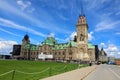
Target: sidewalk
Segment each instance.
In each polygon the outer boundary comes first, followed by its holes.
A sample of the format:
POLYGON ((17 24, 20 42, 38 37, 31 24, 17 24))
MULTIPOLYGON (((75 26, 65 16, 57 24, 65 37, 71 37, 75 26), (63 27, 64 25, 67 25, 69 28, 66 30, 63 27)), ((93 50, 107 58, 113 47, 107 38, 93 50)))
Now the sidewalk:
POLYGON ((78 69, 64 73, 57 75, 46 78, 40 80, 82 80, 90 73, 95 69, 96 69, 98 65, 94 65, 92 66, 87 67, 79 69, 78 69))

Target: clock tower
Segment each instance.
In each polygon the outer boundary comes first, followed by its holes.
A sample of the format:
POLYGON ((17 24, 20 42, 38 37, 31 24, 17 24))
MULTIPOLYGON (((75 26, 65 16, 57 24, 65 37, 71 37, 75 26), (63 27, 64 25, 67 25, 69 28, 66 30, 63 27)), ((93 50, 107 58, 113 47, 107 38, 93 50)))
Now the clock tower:
POLYGON ((87 46, 88 42, 88 26, 86 20, 86 18, 84 14, 83 15, 81 11, 81 14, 79 16, 78 21, 76 25, 77 33, 77 42, 78 54, 77 55, 78 59, 83 60, 85 61, 86 59, 86 61, 89 60, 88 51, 88 44, 87 46))

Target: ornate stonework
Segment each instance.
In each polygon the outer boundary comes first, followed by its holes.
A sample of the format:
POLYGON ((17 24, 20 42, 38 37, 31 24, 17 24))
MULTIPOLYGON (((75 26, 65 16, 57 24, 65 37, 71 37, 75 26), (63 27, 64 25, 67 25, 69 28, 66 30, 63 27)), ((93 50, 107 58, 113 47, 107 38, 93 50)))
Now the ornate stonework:
POLYGON ((70 61, 72 60, 77 61, 79 60, 84 61, 88 61, 90 60, 95 61, 95 46, 90 43, 88 43, 88 27, 85 16, 84 15, 80 15, 78 19, 78 21, 76 27, 77 35, 75 36, 75 40, 70 41, 66 43, 57 43, 57 42, 54 37, 47 37, 41 44, 41 45, 30 44, 29 37, 28 35, 25 35, 22 41, 21 54, 20 54, 22 58, 27 59, 38 59, 38 55, 41 53, 45 54, 46 55, 53 55, 53 59, 56 60, 63 60, 70 61))

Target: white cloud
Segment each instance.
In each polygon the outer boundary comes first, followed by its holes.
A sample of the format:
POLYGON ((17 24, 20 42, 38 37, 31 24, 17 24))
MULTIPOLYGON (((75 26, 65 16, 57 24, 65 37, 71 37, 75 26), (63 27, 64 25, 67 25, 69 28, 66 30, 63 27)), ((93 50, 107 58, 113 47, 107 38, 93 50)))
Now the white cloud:
POLYGON ((68 21, 69 19, 61 14, 58 13, 58 17, 62 19, 63 20, 68 21))
POLYGON ((107 52, 118 52, 118 50, 117 46, 116 46, 113 44, 109 44, 107 50, 107 52))
POLYGON ((74 35, 75 36, 78 34, 76 32, 72 32, 69 37, 66 38, 65 41, 69 41, 74 39, 74 35))
MULTIPOLYGON (((31 22, 32 25, 36 25, 34 26, 37 27, 49 30, 49 31, 53 31, 59 33, 61 33, 61 31, 64 33, 69 32, 70 32, 70 31, 63 29, 62 29, 58 27, 60 25, 55 25, 54 21, 53 20, 56 20, 52 18, 54 17, 52 16, 48 13, 48 12, 43 9, 39 7, 39 13, 43 14, 42 15, 41 17, 43 18, 44 15, 44 19, 47 18, 45 21, 41 20, 42 19, 34 16, 35 15, 31 16, 33 15, 26 13, 25 12, 18 9, 15 5, 9 4, 9 2, 4 0, 2 1, 0 1, 0 9, 5 11, 6 12, 11 14, 11 13, 15 15, 17 15, 25 19, 26 19, 31 22), (53 21, 53 22, 52 24, 50 21, 53 21), (52 28, 53 29, 50 28, 51 26, 52 28), (5 4, 5 8, 4 6, 5 4), (49 22, 47 22, 48 20, 49 22)), ((34 8, 30 8, 33 10, 34 10, 34 8)), ((28 12, 30 12, 29 9, 28 12)))
POLYGON ((101 42, 100 45, 101 48, 106 46, 105 43, 101 42))
POLYGON ((0 54, 8 54, 12 51, 14 43, 15 44, 19 44, 15 41, 9 40, 0 40, 0 54))
POLYGON ((88 33, 88 40, 91 41, 94 37, 93 36, 93 32, 89 32, 91 33, 88 33))
POLYGON ((15 34, 11 32, 4 29, 0 28, 0 31, 2 31, 15 36, 21 36, 16 34, 15 34))
POLYGON ((88 10, 94 10, 99 9, 104 6, 100 6, 102 5, 106 2, 109 2, 109 0, 86 0, 84 1, 88 4, 86 5, 88 10))
POLYGON ((120 52, 117 53, 120 55, 120 52))
POLYGON ((101 44, 100 42, 100 47, 103 47, 107 54, 107 56, 108 56, 120 57, 120 49, 119 50, 118 46, 114 45, 115 44, 108 43, 108 45, 102 42, 101 44), (119 56, 118 56, 118 55, 119 55, 119 56))
POLYGON ((22 10, 26 10, 26 8, 29 12, 33 12, 35 9, 31 6, 31 2, 30 1, 18 0, 17 1, 18 6, 19 5, 22 10), (28 8, 29 8, 29 9, 28 10, 28 8))
POLYGON ((28 28, 24 26, 19 25, 11 21, 6 19, 0 18, 0 25, 2 25, 2 26, 11 28, 20 30, 24 31, 28 31, 33 34, 38 35, 44 37, 46 37, 46 35, 35 30, 30 28, 28 28))
POLYGON ((48 37, 55 37, 55 34, 53 33, 49 33, 48 37))
POLYGON ((116 35, 120 35, 120 32, 117 32, 116 35))
POLYGON ((70 36, 70 38, 72 41, 77 34, 76 32, 72 32, 70 36))
POLYGON ((95 30, 95 31, 99 31, 112 29, 116 28, 116 25, 120 24, 120 21, 113 21, 109 20, 105 20, 103 21, 102 21, 96 25, 95 30))
POLYGON ((17 3, 20 7, 21 5, 22 10, 23 10, 30 6, 31 4, 31 2, 27 1, 25 4, 22 0, 18 0, 17 3))
MULTIPOLYGON (((73 40, 74 40, 74 37, 78 35, 77 34, 76 32, 72 32, 70 35, 70 36, 65 39, 66 41, 73 40)), ((88 33, 88 39, 89 41, 93 40, 94 36, 93 38, 93 32, 89 32, 91 33, 88 33)))

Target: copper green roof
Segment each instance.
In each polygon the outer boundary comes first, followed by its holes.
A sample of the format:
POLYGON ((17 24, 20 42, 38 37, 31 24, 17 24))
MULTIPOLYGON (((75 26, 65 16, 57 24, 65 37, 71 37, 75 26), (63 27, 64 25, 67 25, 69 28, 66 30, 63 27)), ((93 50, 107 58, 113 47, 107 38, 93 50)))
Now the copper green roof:
POLYGON ((53 50, 58 50, 65 49, 69 47, 76 47, 76 42, 72 41, 71 41, 67 43, 57 44, 54 46, 53 50))
POLYGON ((57 40, 56 42, 55 38, 51 37, 47 37, 47 39, 46 40, 42 42, 42 45, 46 44, 49 45, 53 46, 53 45, 57 44, 57 40))
POLYGON ((27 44, 23 47, 26 49, 34 50, 38 50, 39 47, 36 45, 28 43, 29 44, 27 44))
POLYGON ((88 48, 93 49, 96 47, 91 43, 88 43, 88 48))
POLYGON ((69 46, 73 47, 77 47, 76 42, 75 42, 71 40, 68 44, 69 46))

